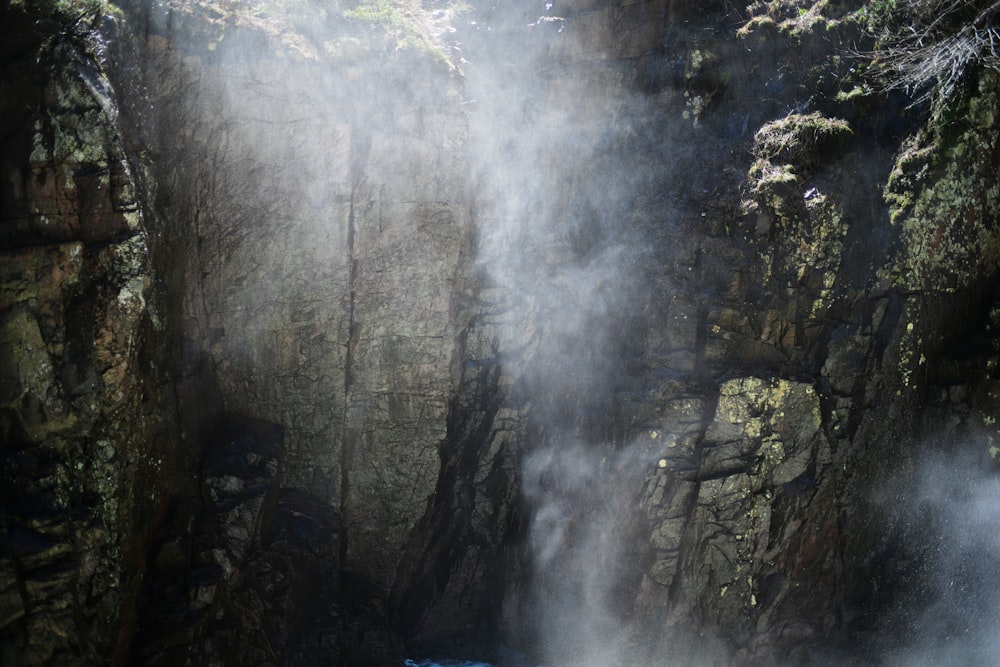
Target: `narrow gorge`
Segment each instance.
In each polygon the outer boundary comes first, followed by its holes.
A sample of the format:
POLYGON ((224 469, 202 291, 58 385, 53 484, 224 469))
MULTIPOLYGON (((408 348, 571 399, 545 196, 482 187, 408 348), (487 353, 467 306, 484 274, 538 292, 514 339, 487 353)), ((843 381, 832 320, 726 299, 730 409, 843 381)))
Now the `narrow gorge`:
POLYGON ((999 661, 1000 453, 1000 62, 990 49, 1000 27, 1000 3, 899 0, 689 0, 216 0, 0 0, 0 665, 384 666, 467 658, 503 667, 886 665, 986 665, 999 661))

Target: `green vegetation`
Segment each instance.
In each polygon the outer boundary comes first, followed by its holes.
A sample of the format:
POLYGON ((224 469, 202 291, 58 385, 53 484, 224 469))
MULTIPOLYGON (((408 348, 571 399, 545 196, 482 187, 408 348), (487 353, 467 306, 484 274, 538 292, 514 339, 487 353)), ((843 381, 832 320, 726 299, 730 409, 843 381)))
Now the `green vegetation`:
POLYGON ((956 119, 953 123, 931 122, 903 144, 885 190, 892 222, 901 226, 904 246, 899 270, 891 279, 908 289, 947 291, 966 286, 978 276, 988 275, 1000 266, 1000 230, 995 222, 1000 214, 1000 188, 995 170, 984 157, 994 155, 1000 142, 997 119, 1000 115, 997 100, 1000 76, 991 68, 982 68, 970 76, 962 95, 949 102, 948 116, 956 119))
POLYGON ((1000 70, 1000 27, 996 24, 1000 15, 1000 0, 873 0, 860 11, 868 31, 877 39, 873 55, 873 66, 886 89, 898 88, 916 96, 917 102, 930 101, 932 117, 938 118, 952 100, 971 69, 982 66, 1000 70))
POLYGON ((419 3, 405 3, 398 0, 362 0, 354 8, 343 12, 346 17, 370 22, 388 30, 401 43, 413 43, 418 44, 432 41, 428 29, 428 24, 419 3))
POLYGON ((368 39, 378 45, 384 44, 392 52, 417 52, 430 55, 434 60, 453 66, 441 38, 448 31, 454 16, 466 10, 467 6, 459 1, 436 5, 433 9, 424 6, 420 0, 259 0, 196 0, 210 13, 220 13, 266 30, 283 32, 291 42, 302 46, 304 42, 310 42, 314 31, 309 22, 317 17, 329 15, 345 18, 347 22, 337 20, 337 26, 326 31, 324 37, 331 40, 323 44, 314 41, 309 49, 313 53, 337 53, 346 45, 348 51, 357 51, 353 45, 363 34, 349 25, 370 27, 368 39), (305 35, 304 39, 297 39, 294 35, 305 35))
MULTIPOLYGON (((800 177, 796 170, 805 172, 821 163, 824 158, 842 147, 853 133, 848 123, 841 119, 827 117, 817 112, 805 114, 793 113, 764 125, 754 135, 753 152, 756 158, 747 175, 754 199, 775 214, 778 219, 787 221, 798 216, 797 209, 801 208, 800 177)), ((744 202, 743 209, 748 212, 756 207, 750 202, 744 202)))
POLYGON ((884 191, 892 223, 900 227, 902 244, 896 270, 887 276, 903 288, 945 292, 963 287, 1000 267, 1000 233, 995 222, 1000 210, 1000 194, 995 171, 988 156, 995 155, 1000 141, 996 92, 1000 83, 1000 0, 872 0, 857 13, 873 41, 866 78, 884 91, 899 89, 912 96, 915 103, 925 104, 929 122, 902 144, 884 191))
POLYGON ((430 54, 437 60, 452 65, 440 41, 439 36, 453 17, 467 9, 464 3, 454 3, 446 9, 438 9, 433 12, 425 8, 419 0, 358 0, 357 4, 343 13, 346 18, 371 23, 387 33, 395 50, 412 49, 430 54))
POLYGON ((886 26, 897 14, 898 9, 897 0, 872 0, 858 10, 858 17, 861 21, 870 31, 874 32, 881 26, 886 26))
POLYGON ((754 137, 754 154, 760 160, 776 163, 786 163, 803 167, 815 166, 824 155, 841 147, 852 136, 852 131, 848 123, 841 119, 827 117, 817 112, 805 114, 792 114, 766 124, 757 131, 754 137))
POLYGON ((754 32, 770 29, 792 37, 800 37, 814 31, 826 31, 836 26, 845 18, 849 19, 853 18, 841 3, 828 0, 771 0, 767 2, 757 0, 746 7, 746 13, 749 19, 736 34, 744 39, 754 32))

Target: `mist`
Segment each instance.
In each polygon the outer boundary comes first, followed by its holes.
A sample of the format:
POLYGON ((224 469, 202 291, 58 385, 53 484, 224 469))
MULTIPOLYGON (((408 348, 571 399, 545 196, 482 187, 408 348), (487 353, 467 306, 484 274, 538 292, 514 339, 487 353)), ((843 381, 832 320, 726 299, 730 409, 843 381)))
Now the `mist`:
MULTIPOLYGON (((216 341, 204 352, 227 404, 285 424, 288 447, 282 483, 312 492, 341 512, 339 565, 389 590, 400 565, 398 551, 379 549, 380 542, 401 543, 426 509, 421 489, 434 488, 448 407, 439 387, 449 385, 457 330, 451 293, 466 271, 478 280, 475 297, 486 304, 506 401, 523 412, 527 435, 514 452, 527 535, 514 544, 516 567, 502 599, 504 640, 549 667, 651 664, 679 658, 670 636, 642 637, 659 620, 630 618, 643 587, 642 570, 652 557, 641 501, 648 480, 673 454, 667 441, 636 437, 635 408, 668 376, 682 377, 694 370, 689 359, 654 361, 655 371, 631 363, 660 333, 650 331, 650 305, 674 301, 674 278, 663 265, 685 276, 684 297, 674 316, 693 338, 696 307, 686 314, 684 303, 710 291, 693 272, 692 236, 690 190, 699 180, 687 163, 700 150, 698 122, 679 90, 640 91, 619 66, 594 49, 607 27, 584 11, 566 18, 559 3, 476 6, 449 18, 454 28, 430 37, 450 62, 433 64, 380 27, 348 22, 316 4, 293 7, 273 22, 275 54, 265 53, 254 32, 219 28, 201 62, 193 59, 162 65, 184 69, 197 82, 176 114, 189 153, 212 152, 216 172, 185 164, 194 202, 178 214, 194 220, 189 287, 184 303, 189 339, 216 341), (218 113, 224 123, 208 127, 199 117, 218 113)), ((184 9, 158 17, 166 29, 189 18, 184 9)), ((685 651, 686 660, 713 661, 697 644, 685 651)), ((695 341, 666 340, 666 358, 695 341)))
MULTIPOLYGON (((775 183, 747 184, 754 126, 797 109, 797 88, 766 71, 785 55, 773 42, 717 37, 747 13, 711 3, 712 19, 670 4, 606 10, 553 2, 423 6, 386 18, 374 7, 158 5, 146 9, 155 53, 146 76, 187 86, 154 91, 148 132, 158 164, 159 210, 183 287, 174 299, 186 365, 205 374, 224 409, 284 426, 279 486, 303 492, 334 528, 321 553, 331 585, 377 633, 348 628, 366 665, 418 644, 436 659, 483 659, 469 643, 483 636, 502 645, 503 666, 721 665, 763 659, 806 665, 839 630, 841 601, 814 603, 810 587, 848 597, 840 582, 845 536, 839 504, 855 443, 886 433, 858 413, 873 400, 864 376, 905 323, 887 288, 868 294, 886 250, 870 238, 890 236, 858 211, 876 195, 850 167, 864 159, 852 143, 846 169, 789 164, 775 183), (736 215, 740 197, 757 198, 757 219, 736 215), (842 254, 872 273, 843 277, 842 254), (837 189, 858 186, 868 194, 840 199, 837 189), (807 647, 789 657, 781 641, 807 647), (743 62, 759 47, 762 67, 743 62)), ((934 536, 906 562, 864 563, 881 572, 856 597, 881 600, 877 587, 919 581, 922 589, 895 600, 873 624, 884 663, 895 665, 988 663, 1000 659, 1000 604, 992 600, 1000 485, 979 462, 927 459, 913 478, 882 497, 904 535, 934 536)), ((312 599, 321 622, 343 631, 346 613, 333 601, 312 599)))
POLYGON ((477 206, 476 265, 490 294, 504 306, 497 328, 502 363, 512 380, 511 399, 529 406, 534 432, 520 457, 521 496, 529 518, 523 554, 525 581, 513 601, 520 617, 509 640, 530 648, 532 658, 547 666, 578 665, 586 667, 637 664, 636 639, 627 621, 637 584, 635 565, 647 557, 630 519, 645 474, 656 465, 656 456, 620 440, 625 424, 614 425, 623 378, 622 352, 643 339, 633 313, 641 310, 646 240, 636 219, 636 201, 670 177, 668 164, 652 160, 636 135, 647 101, 624 92, 614 70, 595 59, 581 70, 568 65, 584 49, 572 22, 560 16, 558 2, 543 6, 495 6, 490 15, 476 17, 490 29, 465 65, 470 106, 470 141, 477 206))
POLYGON ((900 519, 903 531, 901 554, 893 563, 887 579, 899 587, 899 596, 884 617, 882 631, 888 646, 884 656, 886 665, 955 665, 994 664, 1000 657, 1000 602, 995 594, 1000 578, 996 565, 1000 552, 1000 538, 996 529, 1000 522, 1000 480, 997 476, 995 460, 986 452, 985 440, 950 443, 951 453, 943 453, 932 447, 916 461, 913 472, 880 496, 883 508, 900 519))

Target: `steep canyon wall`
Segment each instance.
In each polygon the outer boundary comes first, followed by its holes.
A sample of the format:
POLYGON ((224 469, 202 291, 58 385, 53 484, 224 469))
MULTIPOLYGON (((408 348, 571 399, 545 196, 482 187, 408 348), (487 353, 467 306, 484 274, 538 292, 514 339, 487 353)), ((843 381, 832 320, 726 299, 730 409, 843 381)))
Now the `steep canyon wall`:
POLYGON ((859 70, 865 3, 581 2, 541 6, 478 4, 457 15, 441 7, 387 16, 369 8, 301 3, 271 9, 240 4, 144 3, 71 11, 5 5, 14 38, 4 46, 2 282, 4 505, 0 630, 4 663, 271 664, 399 664, 407 651, 568 664, 811 664, 927 657, 914 633, 972 660, 991 655, 992 643, 946 644, 945 636, 987 637, 996 607, 969 592, 995 575, 977 564, 996 552, 991 539, 958 540, 953 509, 978 498, 976 535, 990 522, 998 408, 997 74, 973 68, 948 117, 929 120, 901 94, 875 92, 859 70))

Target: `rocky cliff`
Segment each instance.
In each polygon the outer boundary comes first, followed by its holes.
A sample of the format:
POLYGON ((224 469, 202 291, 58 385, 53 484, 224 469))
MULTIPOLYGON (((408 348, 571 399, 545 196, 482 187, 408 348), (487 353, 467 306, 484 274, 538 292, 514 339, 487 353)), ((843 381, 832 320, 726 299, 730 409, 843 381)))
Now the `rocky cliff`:
POLYGON ((404 655, 488 657, 502 664, 796 664, 985 659, 996 605, 976 592, 991 584, 999 401, 997 72, 972 62, 948 101, 929 110, 866 73, 881 4, 792 1, 756 4, 580 1, 539 6, 291 3, 4 3, 1 272, 3 462, 0 618, 3 664, 400 664, 404 655))

